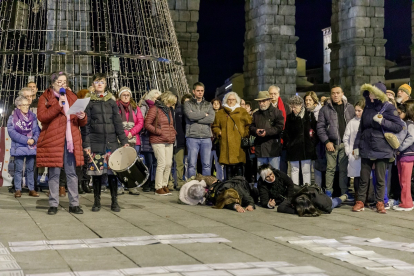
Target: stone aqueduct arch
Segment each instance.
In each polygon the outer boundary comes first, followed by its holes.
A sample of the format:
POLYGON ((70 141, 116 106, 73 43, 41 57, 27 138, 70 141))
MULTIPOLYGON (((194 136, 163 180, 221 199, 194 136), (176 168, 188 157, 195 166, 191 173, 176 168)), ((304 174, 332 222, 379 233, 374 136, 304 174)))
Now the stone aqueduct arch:
MULTIPOLYGON (((296 42, 299 38, 295 36, 295 0, 245 0, 246 24, 244 59, 245 99, 252 99, 257 95, 258 91, 265 90, 272 84, 280 85, 282 97, 286 98, 296 93, 296 42)), ((332 29, 331 58, 331 84, 341 85, 347 97, 353 102, 358 99, 360 86, 365 83, 373 83, 379 81, 384 81, 385 65, 384 12, 384 0, 332 0, 332 10, 331 25, 332 29)), ((168 0, 181 50, 187 78, 190 85, 197 81, 199 76, 198 57, 198 41, 197 24, 199 16, 200 0, 168 0)), ((414 79, 414 58, 413 58, 411 74, 412 84, 414 79)), ((412 29, 414 34, 414 21, 412 19, 412 29)), ((413 2, 412 14, 414 19, 414 3, 413 2)), ((414 50, 412 46, 412 57, 414 57, 414 50)), ((414 35, 411 42, 414 44, 414 35)))

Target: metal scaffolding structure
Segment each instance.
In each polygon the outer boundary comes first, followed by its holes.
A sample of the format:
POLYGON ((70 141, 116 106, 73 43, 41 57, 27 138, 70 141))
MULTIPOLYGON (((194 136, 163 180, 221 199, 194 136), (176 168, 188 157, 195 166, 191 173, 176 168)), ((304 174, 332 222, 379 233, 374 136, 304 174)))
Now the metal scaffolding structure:
POLYGON ((36 82, 41 93, 50 85, 48 77, 51 72, 59 70, 69 73, 69 87, 75 92, 88 87, 91 83, 93 74, 99 72, 108 73, 108 85, 110 90, 115 91, 124 85, 130 87, 136 100, 150 89, 158 89, 164 91, 173 86, 181 95, 189 91, 177 40, 169 10, 167 0, 2 0, 0 4, 0 110, 4 113, 19 91, 23 87, 30 81, 36 82))

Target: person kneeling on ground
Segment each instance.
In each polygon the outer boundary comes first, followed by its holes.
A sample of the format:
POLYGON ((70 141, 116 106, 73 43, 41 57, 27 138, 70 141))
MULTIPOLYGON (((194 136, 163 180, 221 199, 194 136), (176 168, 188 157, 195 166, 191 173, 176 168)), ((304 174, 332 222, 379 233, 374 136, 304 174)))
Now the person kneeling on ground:
POLYGON ((278 206, 277 211, 281 213, 296 214, 301 217, 316 217, 322 214, 330 214, 334 208, 339 207, 343 201, 347 200, 347 194, 345 194, 340 197, 335 198, 331 198, 324 193, 320 187, 315 185, 309 186, 303 186, 299 191, 295 193, 291 199, 287 199, 278 206))
POLYGON ((300 187, 293 183, 292 179, 286 174, 274 168, 270 164, 265 164, 259 167, 259 172, 260 178, 258 182, 258 188, 260 201, 260 205, 265 208, 273 209, 277 205, 281 204, 286 198, 290 198, 293 196, 295 187, 300 187))

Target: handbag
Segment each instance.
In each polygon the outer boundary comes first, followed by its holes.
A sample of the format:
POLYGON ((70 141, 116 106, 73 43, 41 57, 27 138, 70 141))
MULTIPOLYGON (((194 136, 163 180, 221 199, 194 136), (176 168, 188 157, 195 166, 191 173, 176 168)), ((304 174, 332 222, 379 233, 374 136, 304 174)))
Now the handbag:
POLYGON ((250 143, 249 138, 243 138, 234 120, 231 116, 232 115, 228 114, 229 116, 232 120, 233 121, 236 128, 238 132, 241 137, 241 148, 245 149, 250 147, 250 143))
MULTIPOLYGON (((403 141, 404 141, 406 137, 408 132, 406 124, 402 119, 400 119, 404 124, 403 128, 400 132, 396 133, 384 131, 384 130, 381 125, 381 127, 382 131, 386 140, 390 146, 394 149, 398 149, 403 141)), ((378 114, 382 115, 385 111, 389 103, 390 102, 386 102, 378 114)))

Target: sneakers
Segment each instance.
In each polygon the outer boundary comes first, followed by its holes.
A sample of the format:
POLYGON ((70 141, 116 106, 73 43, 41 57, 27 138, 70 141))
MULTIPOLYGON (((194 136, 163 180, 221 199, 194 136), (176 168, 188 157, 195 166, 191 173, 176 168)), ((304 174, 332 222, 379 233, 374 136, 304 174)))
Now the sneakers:
POLYGON ((129 190, 129 194, 134 195, 140 195, 140 194, 137 187, 133 188, 130 188, 129 190))
POLYGON ((348 197, 348 194, 344 194, 338 198, 342 199, 340 200, 343 202, 347 201, 348 197))
POLYGON ((354 196, 349 193, 346 194, 347 196, 346 202, 355 202, 355 200, 354 196))
POLYGON ((400 207, 399 205, 395 205, 393 208, 393 210, 398 211, 412 211, 414 208, 414 207, 408 208, 400 207))
POLYGON ((124 189, 121 185, 121 187, 118 187, 117 190, 117 195, 123 195, 124 193, 124 189))
POLYGON ((167 196, 168 194, 163 190, 165 189, 161 188, 157 190, 156 190, 154 194, 157 195, 163 196, 167 196))
POLYGON ((332 192, 327 190, 326 192, 325 190, 325 194, 331 198, 332 198, 332 192))
POLYGON ((377 210, 378 213, 382 214, 386 214, 386 212, 385 207, 383 202, 377 202, 376 206, 377 210))
POLYGON ((390 206, 389 202, 388 202, 384 204, 384 209, 389 210, 391 206, 390 206))
POLYGON ((361 201, 356 201, 356 204, 353 206, 352 211, 354 212, 358 212, 366 210, 364 208, 364 203, 361 201))
POLYGON ((168 195, 171 195, 172 194, 167 186, 166 186, 164 187, 163 188, 164 192, 168 195))

